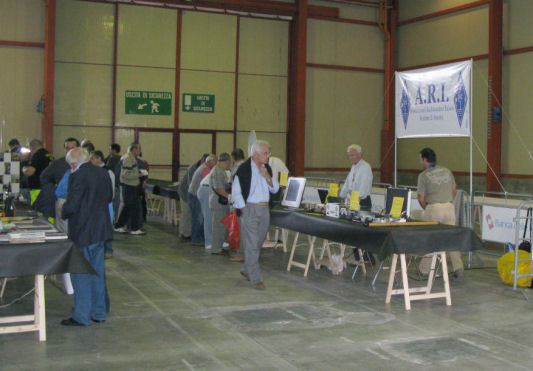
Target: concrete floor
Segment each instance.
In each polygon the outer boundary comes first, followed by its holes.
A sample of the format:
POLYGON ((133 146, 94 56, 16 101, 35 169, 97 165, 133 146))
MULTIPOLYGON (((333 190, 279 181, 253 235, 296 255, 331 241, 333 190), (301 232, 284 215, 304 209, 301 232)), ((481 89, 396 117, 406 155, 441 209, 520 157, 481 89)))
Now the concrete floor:
MULTIPOLYGON (((266 370, 270 369, 335 370, 347 369, 362 370, 439 370, 452 367, 457 370, 509 370, 533 368, 533 298, 527 302, 519 294, 506 292, 498 276, 493 257, 482 255, 484 268, 468 270, 462 282, 452 286, 452 307, 447 307, 442 299, 413 303, 412 311, 405 311, 402 297, 394 297, 390 305, 384 304, 387 273, 381 274, 374 289, 361 277, 351 281, 352 267, 338 276, 332 276, 327 269, 311 270, 307 279, 299 268, 286 272, 288 256, 280 250, 264 249, 261 260, 267 291, 255 291, 239 274, 240 263, 232 263, 223 257, 210 255, 203 249, 179 242, 175 229, 151 222, 146 236, 115 236, 115 258, 105 261, 112 307, 107 322, 82 328, 65 328, 58 323, 71 315, 72 298, 63 294, 47 280, 46 293, 48 342, 39 344, 37 333, 0 335, 0 369, 5 370, 227 370, 266 370)), ((31 276, 9 281, 4 302, 9 302, 32 287, 31 276)), ((31 295, 5 309, 0 309, 0 315, 32 311, 31 295)), ((305 252, 301 249, 297 258, 303 261, 305 252)))

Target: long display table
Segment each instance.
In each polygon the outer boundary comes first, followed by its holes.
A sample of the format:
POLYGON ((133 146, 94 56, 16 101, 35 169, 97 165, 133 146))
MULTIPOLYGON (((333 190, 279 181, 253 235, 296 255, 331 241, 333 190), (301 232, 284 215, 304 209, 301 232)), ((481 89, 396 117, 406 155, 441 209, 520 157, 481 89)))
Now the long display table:
MULTIPOLYGON (((410 310, 410 302, 414 300, 429 299, 440 297, 446 298, 446 304, 451 306, 451 300, 445 251, 470 251, 483 248, 482 242, 472 230, 465 228, 440 224, 431 226, 409 226, 393 227, 389 226, 377 227, 367 227, 362 224, 345 220, 307 214, 303 212, 279 208, 274 208, 271 212, 271 224, 286 229, 351 246, 374 253, 381 260, 392 255, 392 261, 387 292, 386 303, 390 302, 391 295, 404 295, 406 309, 410 310), (431 270, 425 287, 409 288, 406 259, 406 254, 429 254, 433 254, 431 270), (445 291, 431 294, 435 269, 439 257, 442 266, 445 291), (398 257, 400 261, 403 288, 394 290, 393 285, 398 257)), ((308 265, 313 252, 314 238, 310 238, 308 265)), ((295 243, 290 255, 294 256, 295 243)))

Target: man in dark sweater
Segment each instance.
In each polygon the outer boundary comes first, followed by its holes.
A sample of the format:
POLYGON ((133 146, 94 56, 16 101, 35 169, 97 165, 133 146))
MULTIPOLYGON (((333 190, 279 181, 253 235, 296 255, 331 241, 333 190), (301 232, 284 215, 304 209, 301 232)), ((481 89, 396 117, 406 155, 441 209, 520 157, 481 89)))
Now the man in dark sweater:
POLYGON ((53 160, 53 156, 42 146, 42 142, 38 139, 32 139, 29 144, 31 155, 30 159, 27 165, 23 167, 23 172, 26 177, 27 175, 29 190, 30 188, 30 204, 33 205, 39 194, 41 189, 40 176, 43 171, 49 164, 53 160))

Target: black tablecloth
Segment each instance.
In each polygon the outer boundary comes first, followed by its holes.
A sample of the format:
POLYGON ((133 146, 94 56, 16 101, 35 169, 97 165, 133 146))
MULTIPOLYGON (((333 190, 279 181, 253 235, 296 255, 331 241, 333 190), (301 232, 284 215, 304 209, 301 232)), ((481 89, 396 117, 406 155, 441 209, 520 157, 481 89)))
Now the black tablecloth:
POLYGON ((95 274, 94 270, 84 257, 80 250, 76 248, 73 242, 69 240, 41 243, 13 244, 0 244, 0 277, 22 276, 26 275, 45 274, 76 273, 88 273, 95 274))
POLYGON ((332 241, 358 247, 376 254, 381 260, 394 253, 423 254, 438 251, 470 251, 483 248, 482 242, 474 232, 470 229, 439 224, 434 226, 409 226, 387 227, 366 227, 359 223, 322 216, 314 216, 301 212, 276 208, 271 211, 271 224, 283 228, 315 236, 332 241))
POLYGON ((179 200, 178 190, 178 186, 173 185, 173 183, 168 181, 153 179, 148 179, 147 183, 146 192, 152 194, 174 199, 179 200))

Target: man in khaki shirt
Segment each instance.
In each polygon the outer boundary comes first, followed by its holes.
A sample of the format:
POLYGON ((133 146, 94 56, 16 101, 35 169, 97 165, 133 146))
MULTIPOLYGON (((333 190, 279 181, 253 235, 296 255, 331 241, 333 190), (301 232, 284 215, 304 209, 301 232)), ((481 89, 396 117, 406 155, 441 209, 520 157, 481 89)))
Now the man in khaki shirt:
MULTIPOLYGON (((418 182, 417 189, 419 202, 424 211, 424 220, 429 221, 437 221, 444 224, 455 225, 455 210, 453 201, 457 192, 456 185, 453 174, 447 168, 436 165, 436 153, 430 148, 425 148, 420 151, 420 161, 425 170, 418 177, 418 182)), ((464 271, 463 263, 461 259, 461 255, 459 251, 452 251, 448 253, 451 261, 454 273, 454 279, 460 279, 464 271)), ((431 261, 431 254, 424 256, 419 266, 420 272, 425 275, 429 273, 431 261)))

